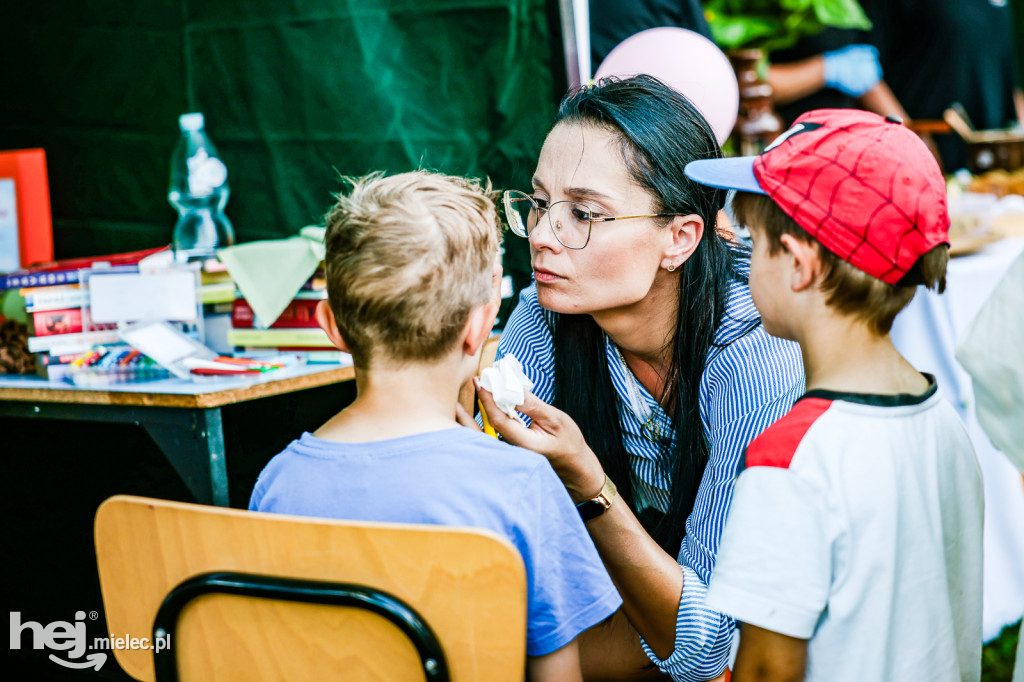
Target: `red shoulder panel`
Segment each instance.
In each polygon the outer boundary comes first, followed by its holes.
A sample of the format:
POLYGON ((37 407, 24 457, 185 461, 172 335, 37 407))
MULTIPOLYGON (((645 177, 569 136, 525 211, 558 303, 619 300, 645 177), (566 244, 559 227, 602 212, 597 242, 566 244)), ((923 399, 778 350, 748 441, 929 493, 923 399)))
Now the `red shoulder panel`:
POLYGON ((830 406, 832 401, 822 398, 806 398, 797 402, 789 412, 763 432, 748 445, 745 456, 746 467, 761 466, 769 466, 788 468, 795 452, 804 436, 811 426, 830 406))

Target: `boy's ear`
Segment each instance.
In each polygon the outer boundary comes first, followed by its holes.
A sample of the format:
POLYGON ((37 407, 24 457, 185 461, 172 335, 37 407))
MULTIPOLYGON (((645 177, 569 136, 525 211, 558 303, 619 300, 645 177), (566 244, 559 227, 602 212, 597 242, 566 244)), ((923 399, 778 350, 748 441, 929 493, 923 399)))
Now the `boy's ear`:
POLYGON ((474 356, 478 353, 484 341, 489 337, 501 303, 493 300, 485 304, 479 305, 471 310, 464 328, 462 348, 465 355, 474 356))
POLYGON ((325 332, 332 343, 340 350, 347 353, 351 353, 337 326, 335 317, 332 309, 326 299, 318 302, 315 311, 315 316, 319 325, 325 332))
POLYGON ((671 240, 663 255, 661 266, 666 269, 670 267, 676 269, 689 259, 699 244, 705 227, 703 219, 697 214, 686 215, 674 217, 667 227, 668 235, 671 240))
POLYGON ((780 240, 785 249, 792 257, 791 288, 795 293, 806 289, 816 282, 821 272, 821 260, 815 244, 803 241, 790 234, 781 234, 780 240))

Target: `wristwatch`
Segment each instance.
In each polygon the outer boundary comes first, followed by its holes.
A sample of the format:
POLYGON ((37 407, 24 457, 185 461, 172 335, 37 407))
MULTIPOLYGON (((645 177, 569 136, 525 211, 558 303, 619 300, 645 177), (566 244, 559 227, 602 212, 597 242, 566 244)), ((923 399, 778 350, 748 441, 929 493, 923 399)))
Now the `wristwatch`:
POLYGON ((592 498, 579 503, 576 507, 582 519, 585 523, 605 513, 611 506, 617 494, 617 490, 615 485, 610 478, 606 475, 602 488, 596 496, 592 498))

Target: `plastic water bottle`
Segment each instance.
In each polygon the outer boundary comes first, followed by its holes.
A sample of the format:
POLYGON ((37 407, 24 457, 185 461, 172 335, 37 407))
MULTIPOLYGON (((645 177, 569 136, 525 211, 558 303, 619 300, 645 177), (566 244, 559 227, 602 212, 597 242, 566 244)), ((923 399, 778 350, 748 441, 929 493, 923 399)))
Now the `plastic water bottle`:
POLYGON ((204 118, 202 113, 187 113, 179 117, 180 135, 172 159, 168 200, 180 214, 174 229, 173 244, 176 259, 180 261, 203 259, 214 256, 217 248, 231 245, 234 241, 233 227, 223 212, 229 196, 226 168, 204 129, 204 118))

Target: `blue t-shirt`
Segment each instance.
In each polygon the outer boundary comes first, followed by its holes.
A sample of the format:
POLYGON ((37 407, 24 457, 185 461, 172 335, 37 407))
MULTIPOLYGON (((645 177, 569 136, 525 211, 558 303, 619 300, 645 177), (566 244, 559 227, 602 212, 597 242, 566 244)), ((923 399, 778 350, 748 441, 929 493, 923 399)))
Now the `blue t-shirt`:
POLYGON ((621 601, 566 490, 544 457, 466 428, 458 428, 369 443, 342 443, 323 440, 306 433, 271 460, 259 477, 250 500, 249 510, 352 520, 466 526, 491 530, 508 539, 519 550, 525 564, 528 590, 527 653, 532 656, 546 655, 570 643, 578 634, 605 619, 620 607, 621 601))

